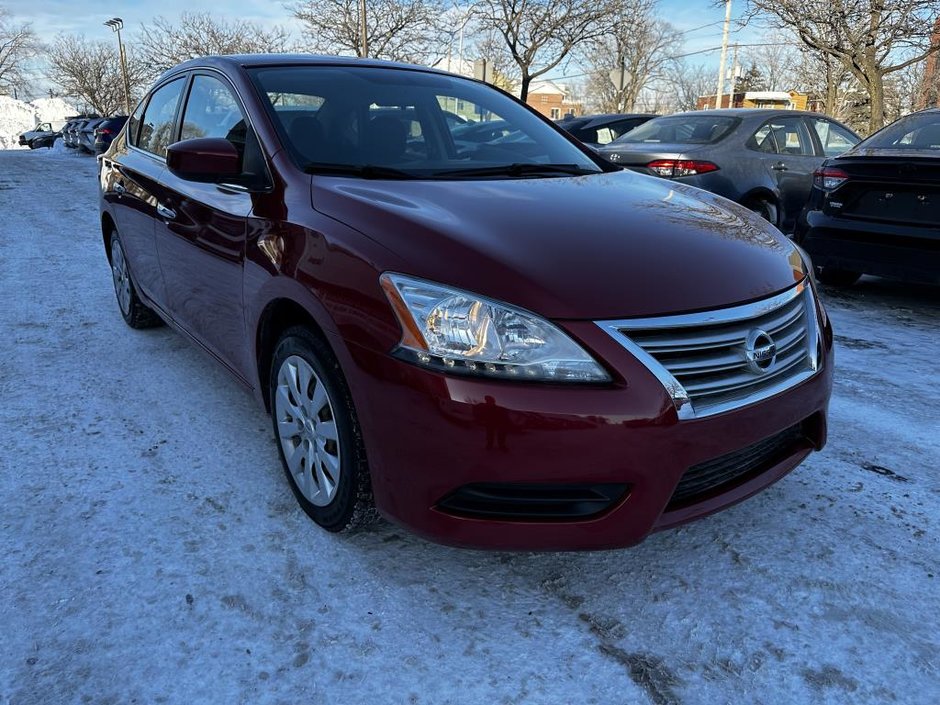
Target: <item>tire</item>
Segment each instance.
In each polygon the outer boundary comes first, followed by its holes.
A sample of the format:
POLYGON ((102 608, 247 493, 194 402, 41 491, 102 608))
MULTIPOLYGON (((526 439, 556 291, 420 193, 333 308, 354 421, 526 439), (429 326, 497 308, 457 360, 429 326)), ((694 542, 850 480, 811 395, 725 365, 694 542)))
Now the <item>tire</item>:
POLYGON ((745 206, 751 211, 756 213, 766 220, 775 227, 779 228, 779 209, 776 203, 766 198, 756 198, 745 203, 745 206))
POLYGON ((827 285, 839 287, 849 287, 856 283, 861 276, 861 273, 827 266, 818 269, 817 274, 818 281, 827 285))
POLYGON ((130 327, 136 329, 145 329, 162 325, 163 321, 148 307, 141 302, 136 291, 119 237, 116 231, 112 231, 110 239, 110 256, 113 282, 118 306, 125 323, 130 327))
POLYGON ((316 524, 330 532, 348 532, 369 525, 377 519, 372 493, 370 475, 354 404, 338 361, 326 342, 305 327, 298 326, 287 329, 276 345, 270 370, 269 391, 272 425, 281 461, 293 494, 303 510, 316 524))

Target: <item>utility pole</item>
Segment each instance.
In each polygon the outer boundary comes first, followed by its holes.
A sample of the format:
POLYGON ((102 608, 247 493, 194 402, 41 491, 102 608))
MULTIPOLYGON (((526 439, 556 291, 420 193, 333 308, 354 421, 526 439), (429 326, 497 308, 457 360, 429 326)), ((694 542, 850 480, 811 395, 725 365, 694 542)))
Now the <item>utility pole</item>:
POLYGON ((128 73, 124 48, 120 33, 123 26, 123 20, 118 17, 114 17, 103 24, 110 27, 117 35, 119 50, 119 55, 120 67, 122 72, 124 92, 124 99, 126 115, 130 116, 131 112, 130 107, 130 93, 128 73))
POLYGON ((723 93, 729 36, 732 6, 732 0, 726 0, 726 9, 723 32, 722 44, 722 48, 718 73, 718 81, 716 95, 716 108, 721 108, 723 93))
POLYGON ((361 42, 361 58, 368 58, 367 18, 366 0, 359 0, 360 20, 361 42))

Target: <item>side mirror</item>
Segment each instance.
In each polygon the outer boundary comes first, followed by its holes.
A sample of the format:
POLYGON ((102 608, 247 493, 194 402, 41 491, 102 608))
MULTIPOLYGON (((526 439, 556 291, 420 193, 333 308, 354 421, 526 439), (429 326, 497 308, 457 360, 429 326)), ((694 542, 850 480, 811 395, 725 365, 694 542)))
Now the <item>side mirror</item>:
POLYGON ((172 173, 184 180, 209 183, 217 183, 241 176, 241 160, 237 150, 231 142, 222 138, 198 138, 177 142, 167 147, 167 166, 172 173))

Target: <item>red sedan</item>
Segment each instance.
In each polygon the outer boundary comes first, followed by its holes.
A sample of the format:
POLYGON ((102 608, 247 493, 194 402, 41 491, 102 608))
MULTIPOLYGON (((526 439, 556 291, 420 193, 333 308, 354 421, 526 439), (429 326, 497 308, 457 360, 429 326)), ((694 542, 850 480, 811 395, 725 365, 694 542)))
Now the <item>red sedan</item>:
POLYGON ((653 531, 694 519, 742 500, 782 477, 825 442, 833 335, 802 252, 759 217, 719 196, 614 167, 508 94, 478 82, 419 67, 329 57, 245 56, 192 60, 169 71, 153 87, 100 162, 101 226, 121 314, 132 328, 169 323, 226 367, 268 409, 289 483, 302 508, 323 528, 336 532, 365 524, 377 512, 432 540, 463 546, 508 549, 593 549, 632 545, 653 531), (468 122, 502 123, 502 136, 482 143, 454 139, 468 122))

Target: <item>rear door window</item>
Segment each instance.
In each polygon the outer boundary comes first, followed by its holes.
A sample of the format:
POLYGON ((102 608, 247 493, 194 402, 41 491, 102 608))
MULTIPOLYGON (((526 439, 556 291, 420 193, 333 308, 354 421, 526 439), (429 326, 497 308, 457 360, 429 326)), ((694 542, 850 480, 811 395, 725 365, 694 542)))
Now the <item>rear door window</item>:
POLYGON ((167 147, 174 141, 175 125, 175 118, 185 82, 184 77, 170 82, 157 89, 152 95, 144 112, 138 137, 137 147, 165 159, 167 147))
POLYGON ((815 156, 815 148, 807 126, 803 119, 799 117, 785 117, 768 121, 758 129, 748 142, 748 146, 758 151, 791 156, 815 156))
POLYGON ((812 118, 811 121, 819 139, 825 156, 832 157, 843 153, 859 142, 859 138, 843 127, 829 120, 818 118, 812 118))

